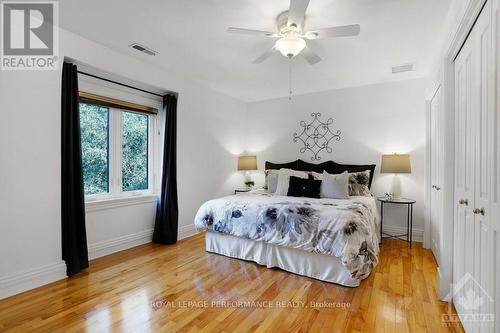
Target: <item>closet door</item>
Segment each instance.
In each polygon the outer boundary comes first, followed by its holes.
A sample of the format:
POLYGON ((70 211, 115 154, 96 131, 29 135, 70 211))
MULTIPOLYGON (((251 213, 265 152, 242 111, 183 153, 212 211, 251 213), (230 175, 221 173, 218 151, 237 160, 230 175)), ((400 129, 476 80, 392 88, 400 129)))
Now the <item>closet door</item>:
MULTIPOLYGON (((455 143, 455 206, 454 243, 454 273, 452 277, 456 286, 462 278, 468 274, 473 275, 474 261, 474 216, 473 212, 474 206, 474 160, 475 156, 473 134, 474 123, 473 112, 477 103, 477 95, 476 54, 473 47, 474 34, 472 32, 455 61, 455 128, 456 132, 455 143)), ((454 290, 453 301, 459 315, 465 314, 466 310, 462 305, 461 298, 465 297, 465 288, 454 290)), ((467 332, 473 332, 468 322, 462 321, 467 332)))
MULTIPOLYGON (((495 125, 493 128, 493 134, 492 161, 493 165, 492 182, 493 186, 492 195, 492 214, 491 225, 499 237, 498 232, 500 228, 500 0, 498 0, 494 3, 493 18, 493 30, 495 33, 492 38, 494 53, 494 63, 496 75, 495 81, 496 89, 494 99, 494 103, 496 106, 496 112, 493 112, 493 122, 495 125)), ((499 312, 499 319, 500 317, 500 310, 499 312)), ((498 257, 500 260, 500 255, 498 257)))
POLYGON ((496 235, 496 254, 497 252, 496 267, 495 298, 497 302, 495 318, 497 319, 495 329, 496 333, 500 331, 500 305, 498 304, 500 300, 500 258, 498 246, 500 236, 499 232, 500 224, 500 142, 500 0, 494 1, 493 16, 493 27, 492 31, 494 32, 492 39, 493 44, 493 48, 495 52, 494 61, 496 72, 496 89, 495 96, 496 112, 493 112, 493 121, 495 125, 493 129, 493 138, 494 136, 492 158, 493 163, 492 182, 493 187, 492 194, 492 209, 490 221, 492 228, 496 235))
MULTIPOLYGON (((496 106, 496 111, 493 112, 493 122, 495 125, 493 129, 493 134, 492 161, 493 165, 492 182, 493 186, 492 195, 492 214, 493 218, 491 220, 492 227, 498 235, 498 231, 500 228, 500 0, 498 0, 494 3, 493 22, 493 30, 495 33, 492 39, 495 54, 494 57, 494 63, 496 74, 496 90, 494 98, 496 106)), ((499 319, 500 317, 500 310, 499 312, 499 319)))
POLYGON ((439 87, 430 102, 431 136, 430 152, 431 160, 431 168, 430 173, 431 183, 430 214, 431 226, 430 231, 431 237, 431 248, 438 263, 440 266, 440 251, 439 244, 441 244, 441 232, 443 208, 443 201, 441 188, 442 184, 443 174, 443 115, 441 105, 441 87, 439 87))
MULTIPOLYGON (((475 249, 474 277, 478 283, 475 287, 475 294, 484 298, 484 302, 479 306, 478 313, 483 314, 490 314, 495 313, 493 298, 495 294, 494 282, 495 270, 495 253, 496 235, 492 225, 492 214, 493 188, 492 183, 494 170, 493 157, 496 153, 494 149, 495 137, 495 109, 494 102, 495 88, 493 60, 492 33, 492 1, 488 1, 475 25, 475 43, 474 48, 477 54, 478 92, 478 104, 474 110, 475 128, 475 176, 474 223, 475 249)), ((494 332, 486 327, 481 327, 480 332, 494 332)))
POLYGON ((496 222, 499 218, 492 211, 496 199, 495 194, 498 155, 497 136, 498 112, 495 106, 495 94, 494 46, 492 23, 492 0, 485 5, 477 21, 455 63, 456 127, 456 181, 455 186, 456 200, 454 254, 454 291, 453 300, 466 332, 495 332, 494 323, 483 317, 496 313, 494 298, 497 293, 495 283, 497 246, 496 222), (470 315, 477 316, 472 321, 470 315))

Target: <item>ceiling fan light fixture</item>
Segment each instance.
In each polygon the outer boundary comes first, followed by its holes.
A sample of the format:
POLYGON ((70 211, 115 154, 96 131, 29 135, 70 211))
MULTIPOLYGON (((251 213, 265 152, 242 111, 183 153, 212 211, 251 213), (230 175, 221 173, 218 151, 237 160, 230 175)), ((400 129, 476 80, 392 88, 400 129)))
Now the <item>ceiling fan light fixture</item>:
POLYGON ((297 55, 305 48, 306 44, 305 40, 299 37, 293 36, 288 36, 280 39, 276 41, 275 47, 279 50, 282 55, 291 58, 297 55))

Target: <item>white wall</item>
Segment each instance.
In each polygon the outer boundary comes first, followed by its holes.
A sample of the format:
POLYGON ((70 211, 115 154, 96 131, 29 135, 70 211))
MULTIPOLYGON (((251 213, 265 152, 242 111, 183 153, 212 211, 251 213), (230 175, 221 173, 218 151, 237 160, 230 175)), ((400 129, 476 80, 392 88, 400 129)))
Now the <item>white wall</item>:
MULTIPOLYGON (((243 153, 243 147, 257 154, 261 168, 265 160, 286 161, 302 157, 298 152, 299 147, 292 142, 292 133, 298 129, 298 121, 308 119, 311 112, 322 112, 324 117, 333 116, 342 132, 342 141, 334 144, 334 154, 322 158, 351 163, 380 163, 380 153, 405 152, 412 154, 413 174, 401 177, 406 195, 417 199, 415 226, 418 232, 422 227, 424 144, 424 109, 423 84, 420 80, 399 82, 295 96, 290 109, 286 98, 247 105, 197 84, 68 32, 60 31, 61 58, 70 57, 88 65, 166 90, 178 91, 178 162, 179 232, 182 237, 193 232, 193 216, 201 203, 211 198, 228 194, 242 182, 242 175, 235 171, 237 155, 243 153)), ((65 267, 61 259, 60 212, 60 89, 61 71, 12 72, 0 71, 0 260, 0 298, 52 281, 65 276, 65 267)), ((132 206, 92 211, 87 216, 88 245, 93 257, 149 240, 153 224, 155 203, 150 201, 132 206)), ((386 226, 403 227, 404 212, 396 208, 387 211, 386 226)), ((377 195, 389 190, 391 179, 389 175, 378 175, 372 187, 377 195)))
MULTIPOLYGON (((0 70, 0 298, 65 276, 65 268, 61 259, 60 208, 60 91, 61 71, 8 72, 0 70)), ((193 232, 193 216, 201 203, 213 197, 229 194, 242 179, 236 172, 236 155, 242 152, 245 104, 165 71, 65 31, 60 31, 60 58, 71 57, 91 66, 166 90, 179 92, 178 111, 178 145, 179 229, 181 236, 193 232)), ((133 206, 92 212, 88 217, 87 226, 89 248, 100 250, 121 240, 144 239, 153 226, 154 203, 150 202, 133 206)))
MULTIPOLYGON (((342 131, 341 142, 332 142, 333 152, 320 154, 322 161, 333 160, 339 163, 364 164, 378 164, 372 190, 378 196, 390 190, 394 176, 379 173, 381 154, 390 153, 410 153, 413 173, 408 175, 399 175, 404 196, 416 199, 414 223, 415 236, 421 239, 424 222, 425 114, 425 101, 424 96, 425 80, 412 80, 329 91, 304 95, 294 96, 291 102, 286 98, 271 100, 249 104, 247 115, 247 151, 258 154, 259 170, 263 170, 265 161, 286 162, 299 158, 310 162, 311 153, 301 154, 298 143, 293 143, 293 133, 300 130, 299 123, 302 119, 307 122, 311 119, 311 112, 321 112, 323 121, 332 116, 334 120, 334 128, 342 131)), ((395 231, 406 228, 406 214, 405 207, 391 206, 385 211, 384 230, 395 231)), ((261 172, 253 176, 259 184, 265 180, 261 172)))
POLYGON ((427 77, 428 81, 426 87, 426 94, 429 95, 433 93, 437 82, 442 81, 443 71, 443 61, 450 46, 451 42, 457 31, 461 20, 467 8, 470 4, 472 0, 453 0, 450 5, 447 15, 444 18, 444 23, 441 31, 437 31, 438 37, 436 41, 439 46, 435 48, 437 53, 434 58, 434 62, 433 68, 427 77))

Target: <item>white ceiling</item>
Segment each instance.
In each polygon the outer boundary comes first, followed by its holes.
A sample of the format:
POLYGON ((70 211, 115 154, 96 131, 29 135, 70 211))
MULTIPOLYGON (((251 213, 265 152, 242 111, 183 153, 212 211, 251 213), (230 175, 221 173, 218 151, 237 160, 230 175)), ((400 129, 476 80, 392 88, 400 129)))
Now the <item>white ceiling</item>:
MULTIPOLYGON (((65 0, 60 2, 60 21, 63 28, 115 49, 163 67, 175 73, 192 78, 226 94, 245 101, 254 101, 286 96, 288 92, 288 60, 277 53, 259 66, 250 63, 273 43, 273 39, 227 34, 226 30, 228 26, 272 31, 276 30, 275 17, 290 6, 288 0, 87 0, 65 0), (132 42, 139 42, 159 52, 155 57, 146 56, 128 47, 132 42)), ((438 38, 451 0, 311 0, 306 17, 306 30, 310 29, 357 23, 361 24, 361 34, 356 37, 315 40, 307 43, 324 59, 319 63, 311 66, 302 58, 293 59, 293 91, 297 94, 390 81, 422 77, 428 73, 438 47, 438 38), (391 75, 391 66, 415 62, 415 72, 391 75)))

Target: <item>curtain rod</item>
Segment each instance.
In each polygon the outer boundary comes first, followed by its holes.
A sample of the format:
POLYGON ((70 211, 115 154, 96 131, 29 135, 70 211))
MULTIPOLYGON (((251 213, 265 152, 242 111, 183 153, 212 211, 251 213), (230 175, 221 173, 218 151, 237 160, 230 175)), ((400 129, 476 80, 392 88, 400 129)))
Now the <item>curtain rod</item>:
POLYGON ((132 89, 136 90, 163 98, 165 96, 152 92, 139 88, 129 85, 115 81, 105 78, 91 74, 85 72, 79 71, 77 71, 78 73, 91 77, 105 81, 122 86, 132 89))

